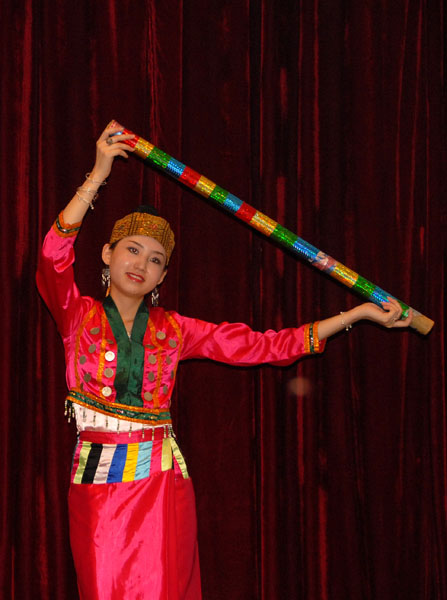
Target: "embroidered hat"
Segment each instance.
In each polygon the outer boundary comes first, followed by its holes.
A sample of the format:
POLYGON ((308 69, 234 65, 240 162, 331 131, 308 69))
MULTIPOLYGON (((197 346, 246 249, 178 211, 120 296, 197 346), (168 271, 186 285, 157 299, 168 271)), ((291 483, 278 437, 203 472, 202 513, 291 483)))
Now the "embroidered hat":
POLYGON ((112 231, 109 243, 112 244, 126 237, 133 235, 142 235, 154 238, 162 245, 166 252, 168 263, 175 245, 174 236, 169 224, 166 220, 159 216, 155 208, 147 205, 141 205, 134 211, 116 222, 112 231))

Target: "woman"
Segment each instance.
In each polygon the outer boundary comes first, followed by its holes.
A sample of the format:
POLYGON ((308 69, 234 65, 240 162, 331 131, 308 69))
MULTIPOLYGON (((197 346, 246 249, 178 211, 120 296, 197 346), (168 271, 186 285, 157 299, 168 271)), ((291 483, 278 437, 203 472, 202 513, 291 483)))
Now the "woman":
POLYGON ((84 217, 109 173, 116 156, 126 157, 131 148, 122 142, 133 135, 116 136, 122 131, 112 123, 98 139, 95 165, 45 238, 37 278, 39 290, 55 319, 64 342, 69 392, 66 402, 68 413, 76 418, 79 439, 75 450, 69 498, 70 536, 81 598, 85 600, 151 599, 194 600, 201 599, 194 494, 186 466, 172 430, 169 406, 179 360, 189 358, 208 358, 234 365, 289 364, 307 354, 322 352, 327 338, 361 319, 367 319, 388 327, 407 327, 411 321, 412 315, 401 321, 401 306, 391 297, 383 310, 369 302, 333 317, 295 329, 257 333, 242 324, 211 324, 148 305, 144 298, 149 294, 157 300, 157 286, 163 282, 174 245, 174 236, 168 223, 143 207, 117 222, 101 255, 106 266, 107 296, 102 302, 80 295, 73 278, 74 242, 84 217))

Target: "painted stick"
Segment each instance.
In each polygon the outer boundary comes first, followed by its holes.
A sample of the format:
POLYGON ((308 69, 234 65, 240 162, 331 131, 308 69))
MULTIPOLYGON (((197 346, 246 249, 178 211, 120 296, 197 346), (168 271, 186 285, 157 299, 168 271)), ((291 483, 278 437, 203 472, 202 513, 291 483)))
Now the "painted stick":
MULTIPOLYGON (((128 145, 135 148, 134 152, 147 163, 156 167, 176 180, 197 192, 234 215, 241 220, 283 246, 325 273, 336 279, 368 300, 381 307, 389 296, 393 296, 301 238, 275 221, 197 172, 175 159, 144 139, 123 127, 122 133, 136 135, 133 139, 124 141, 128 145)), ((433 321, 416 310, 412 308, 414 315, 411 326, 422 334, 427 334, 434 325, 433 321)), ((398 300, 403 310, 402 317, 405 318, 408 314, 410 307, 402 301, 398 300)), ((110 125, 118 126, 117 121, 112 121, 110 125)))

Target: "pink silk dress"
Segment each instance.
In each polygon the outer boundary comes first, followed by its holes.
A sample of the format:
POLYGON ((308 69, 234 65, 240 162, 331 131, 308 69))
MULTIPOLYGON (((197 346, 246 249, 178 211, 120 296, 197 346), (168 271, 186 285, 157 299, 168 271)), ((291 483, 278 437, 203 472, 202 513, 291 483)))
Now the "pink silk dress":
POLYGON ((207 358, 233 365, 245 366, 266 363, 286 365, 305 355, 323 351, 325 342, 318 339, 318 323, 278 331, 255 332, 242 323, 222 323, 218 325, 187 317, 159 308, 149 308, 144 301, 138 310, 130 337, 110 296, 101 301, 80 294, 73 277, 74 244, 80 224, 66 225, 60 215, 44 240, 37 276, 38 288, 55 320, 64 343, 68 392, 66 410, 75 417, 79 434, 74 456, 69 495, 70 538, 81 600, 199 600, 201 596, 194 491, 183 457, 172 429, 170 402, 180 359, 207 358))

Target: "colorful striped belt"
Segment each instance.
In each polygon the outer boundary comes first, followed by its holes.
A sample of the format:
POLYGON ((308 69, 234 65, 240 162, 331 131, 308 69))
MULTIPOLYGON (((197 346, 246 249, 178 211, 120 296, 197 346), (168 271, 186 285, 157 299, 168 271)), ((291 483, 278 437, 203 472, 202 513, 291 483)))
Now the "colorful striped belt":
POLYGON ((144 433, 140 431, 120 434, 105 432, 82 431, 75 449, 73 461, 71 480, 72 484, 102 484, 128 482, 147 478, 157 473, 173 469, 177 475, 181 475, 185 479, 189 478, 185 461, 173 433, 171 426, 145 429, 144 433))

